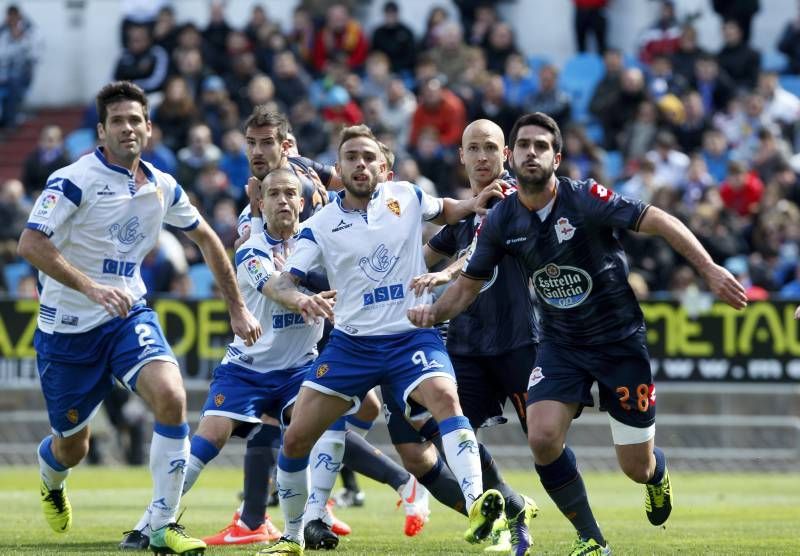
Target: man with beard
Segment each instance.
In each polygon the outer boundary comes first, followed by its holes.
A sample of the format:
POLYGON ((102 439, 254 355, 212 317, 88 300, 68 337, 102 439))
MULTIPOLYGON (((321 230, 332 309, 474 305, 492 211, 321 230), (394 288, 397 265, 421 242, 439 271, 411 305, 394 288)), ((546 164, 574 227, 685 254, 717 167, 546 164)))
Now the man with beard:
POLYGON ((95 98, 100 122, 96 125, 101 147, 50 176, 19 241, 19 254, 39 269, 42 286, 38 327, 34 341, 41 383, 53 433, 44 439, 38 449, 41 480, 41 504, 51 529, 62 534, 72 527, 72 510, 64 488, 67 475, 88 453, 90 434, 88 424, 117 379, 125 388, 140 395, 154 413, 155 422, 149 457, 154 490, 147 523, 151 531, 150 543, 155 552, 198 555, 205 551, 205 542, 188 536, 176 519, 189 454, 185 391, 178 365, 154 313, 144 302, 146 291, 140 269, 143 258, 154 248, 163 222, 181 228, 201 249, 229 307, 232 328, 244 345, 252 345, 261 335, 261 327, 244 306, 231 265, 217 236, 197 212, 175 180, 139 158, 152 133, 146 94, 140 87, 125 81, 105 85, 95 98))
POLYGON ((645 510, 650 523, 661 526, 668 518, 672 507, 672 493, 664 453, 655 446, 655 394, 641 309, 627 281, 627 261, 614 233, 616 227, 663 236, 671 246, 693 264, 717 297, 738 310, 746 306, 745 290, 725 268, 715 264, 696 238, 681 222, 656 207, 622 197, 592 180, 577 181, 553 175, 561 160, 562 135, 554 120, 542 112, 522 116, 511 131, 511 166, 516 175, 519 190, 494 207, 480 229, 476 249, 462 274, 435 304, 415 307, 408 312, 409 321, 425 328, 461 313, 476 297, 493 270, 506 254, 515 258, 527 270, 541 302, 540 343, 535 365, 528 384, 528 438, 542 486, 579 533, 571 554, 601 556, 611 552, 593 516, 573 452, 565 444, 567 429, 583 408, 594 404, 589 388, 598 381, 601 409, 607 410, 619 465, 629 478, 646 486, 645 510))
POLYGON ((307 319, 330 318, 336 326, 314 369, 306 377, 296 403, 293 420, 285 431, 278 466, 278 487, 286 526, 282 539, 261 552, 265 554, 303 554, 301 527, 307 493, 306 474, 311 448, 323 432, 344 413, 356 411, 367 391, 381 383, 410 418, 418 418, 428 412, 439 422, 444 449, 469 507, 469 526, 464 539, 478 543, 489 535, 493 523, 503 511, 503 496, 494 489, 483 491, 477 440, 458 402, 452 367, 438 331, 414 329, 405 317, 414 302, 408 289, 411 279, 425 269, 420 239, 423 220, 455 223, 473 212, 481 212, 491 198, 500 194, 497 187, 486 188, 478 197, 465 201, 433 198, 407 182, 378 182, 386 166, 377 141, 367 126, 356 126, 344 129, 339 143, 337 168, 346 189, 308 222, 280 277, 272 277, 265 287, 286 307, 307 319), (300 279, 317 266, 325 269, 333 291, 339 291, 335 310, 329 302, 305 295, 297 289, 300 279))

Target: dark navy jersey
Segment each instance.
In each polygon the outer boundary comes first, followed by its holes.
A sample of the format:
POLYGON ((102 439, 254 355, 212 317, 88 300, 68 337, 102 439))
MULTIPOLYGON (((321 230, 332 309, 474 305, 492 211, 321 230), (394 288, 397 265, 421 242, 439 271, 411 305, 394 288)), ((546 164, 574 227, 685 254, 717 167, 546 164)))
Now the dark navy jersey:
POLYGON ((576 181, 562 177, 558 179, 558 190, 551 210, 543 222, 535 211, 528 210, 514 193, 498 204, 489 214, 480 229, 476 248, 464 272, 467 277, 484 280, 492 278, 494 267, 507 255, 514 257, 525 267, 540 300, 540 332, 543 340, 573 344, 599 344, 621 340, 630 336, 643 325, 643 315, 627 279, 628 267, 624 252, 614 233, 617 228, 637 229, 648 207, 645 203, 620 196, 592 180, 576 181))
POLYGON ((332 174, 332 167, 321 164, 304 157, 288 157, 289 165, 301 182, 304 205, 300 215, 300 222, 304 221, 312 215, 324 205, 327 201, 325 186, 330 181, 332 174))
MULTIPOLYGON (((501 354, 534 343, 537 339, 533 300, 528 288, 525 270, 519 261, 506 255, 491 271, 491 275, 478 297, 465 311, 450 320, 447 338, 447 349, 450 354, 473 356, 481 356, 501 354)), ((446 225, 429 241, 428 246, 435 251, 448 256, 460 257, 470 248, 481 218, 474 215, 453 225, 446 225)))

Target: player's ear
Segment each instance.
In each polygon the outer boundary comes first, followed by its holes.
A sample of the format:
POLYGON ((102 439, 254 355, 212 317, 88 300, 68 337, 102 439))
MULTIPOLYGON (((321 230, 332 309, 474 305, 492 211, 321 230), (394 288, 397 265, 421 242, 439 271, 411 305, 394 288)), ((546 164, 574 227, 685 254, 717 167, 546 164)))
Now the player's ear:
POLYGON ((504 161, 508 161, 510 159, 511 151, 508 146, 504 146, 503 149, 503 159, 504 161))
POLYGON ((387 182, 394 181, 394 171, 390 170, 391 171, 386 172, 386 180, 387 182))
POLYGON ((464 152, 462 147, 459 147, 458 152, 459 150, 459 156, 460 162, 463 166, 464 162, 464 152))
POLYGON ((284 156, 288 156, 288 154, 290 147, 290 143, 288 139, 284 139, 281 144, 281 146, 282 152, 284 156))
MULTIPOLYGON (((305 204, 305 198, 301 195, 299 198, 299 210, 301 213, 303 209, 305 204)), ((319 195, 316 193, 315 191, 315 195, 319 195)))
POLYGON ((559 167, 562 157, 562 154, 563 153, 559 152, 555 154, 554 159, 553 167, 554 171, 559 167))
POLYGON ((96 126, 97 134, 101 142, 105 139, 105 128, 103 123, 102 122, 98 122, 96 126))

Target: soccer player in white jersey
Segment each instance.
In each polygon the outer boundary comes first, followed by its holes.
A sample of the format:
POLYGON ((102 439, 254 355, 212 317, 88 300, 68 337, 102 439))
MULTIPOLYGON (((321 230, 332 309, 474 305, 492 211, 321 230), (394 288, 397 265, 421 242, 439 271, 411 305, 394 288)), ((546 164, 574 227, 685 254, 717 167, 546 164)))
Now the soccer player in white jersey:
POLYGON ((364 395, 377 384, 382 384, 412 419, 428 411, 438 420, 448 461, 458 479, 468 506, 470 524, 464 538, 477 543, 489 535, 493 523, 503 510, 503 498, 496 490, 483 491, 476 438, 459 405, 452 367, 438 331, 415 330, 403 311, 419 302, 408 288, 412 278, 425 270, 420 234, 424 220, 454 223, 472 212, 482 212, 489 199, 500 194, 497 188, 489 188, 472 200, 434 199, 409 182, 378 182, 378 175, 386 169, 376 139, 367 126, 353 126, 342 131, 337 168, 346 190, 304 224, 295 250, 286 263, 284 273, 271 277, 266 286, 284 306, 301 313, 305 320, 334 317, 334 307, 327 300, 306 295, 297 289, 300 280, 316 267, 323 267, 337 296, 334 326, 329 342, 304 381, 294 409, 294 418, 285 432, 278 467, 278 485, 285 522, 284 537, 261 553, 268 554, 303 554, 300 530, 305 503, 302 496, 285 496, 283 492, 304 493, 307 489, 305 476, 310 450, 322 433, 344 413, 355 411, 364 395))
POLYGON ((89 449, 89 422, 116 379, 141 396, 154 412, 155 424, 150 453, 150 467, 154 483, 150 517, 151 547, 156 551, 181 554, 202 554, 206 544, 188 536, 175 521, 189 452, 185 394, 179 369, 155 315, 144 303, 145 287, 140 274, 140 262, 155 245, 163 222, 183 229, 202 251, 227 302, 234 332, 249 345, 257 340, 262 330, 242 301, 231 266, 217 236, 197 212, 174 179, 139 159, 151 133, 147 99, 142 89, 128 82, 115 82, 102 88, 96 98, 99 118, 97 129, 101 145, 96 151, 53 173, 36 203, 19 242, 19 254, 40 270, 41 302, 35 341, 38 370, 53 433, 44 439, 38 449, 41 477, 41 502, 47 522, 56 533, 70 530, 73 514, 64 489, 68 472, 83 459, 89 449))

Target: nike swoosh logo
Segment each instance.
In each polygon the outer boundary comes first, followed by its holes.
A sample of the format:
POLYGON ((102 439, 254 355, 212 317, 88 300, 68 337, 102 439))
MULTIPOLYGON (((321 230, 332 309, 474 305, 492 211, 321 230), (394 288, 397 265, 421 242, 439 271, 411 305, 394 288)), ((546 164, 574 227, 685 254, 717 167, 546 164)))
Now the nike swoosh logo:
POLYGON ((229 532, 223 539, 225 542, 230 543, 249 541, 252 540, 252 541, 261 540, 264 536, 261 534, 256 534, 240 536, 231 535, 229 532))
POLYGON ((413 503, 416 495, 416 489, 417 483, 416 479, 413 479, 414 481, 412 488, 412 492, 411 492, 410 496, 405 499, 405 502, 409 503, 413 503))

